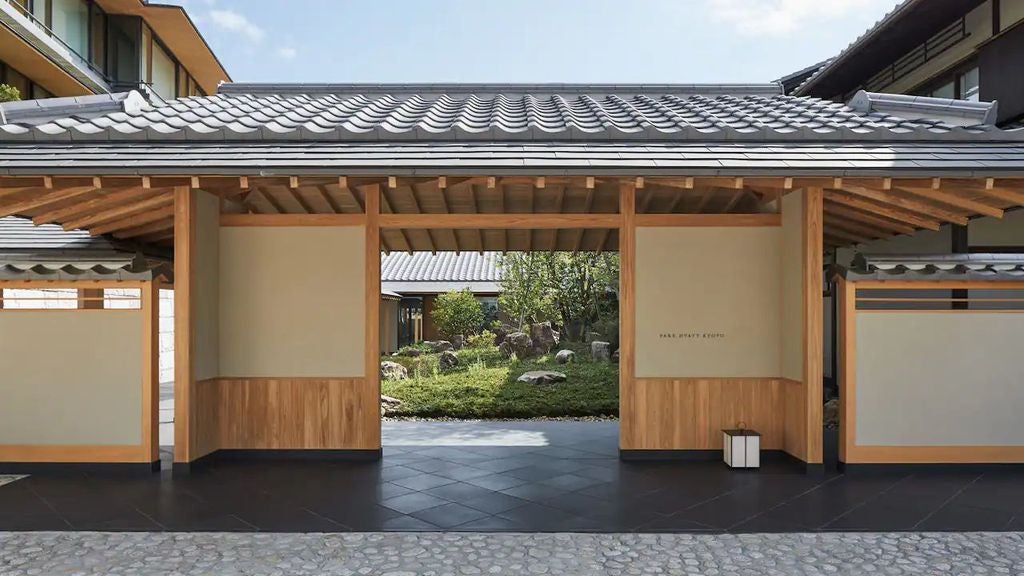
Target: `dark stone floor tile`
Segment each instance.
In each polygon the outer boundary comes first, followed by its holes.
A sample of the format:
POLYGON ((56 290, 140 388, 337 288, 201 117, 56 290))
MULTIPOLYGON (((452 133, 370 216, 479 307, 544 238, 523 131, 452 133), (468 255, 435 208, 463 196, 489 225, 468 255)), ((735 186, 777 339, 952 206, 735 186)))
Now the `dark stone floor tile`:
POLYGON ((393 483, 411 489, 420 491, 452 483, 455 481, 446 477, 423 473, 419 473, 418 475, 406 477, 394 480, 393 483))
POLYGON ((405 514, 409 514, 448 503, 448 501, 425 493, 417 492, 382 501, 381 505, 392 510, 405 514))
POLYGON ((404 466, 392 466, 381 471, 381 480, 394 482, 395 480, 420 475, 424 473, 416 469, 404 466))
POLYGON ((540 466, 529 466, 508 471, 503 474, 509 476, 530 482, 535 482, 552 478, 562 475, 563 471, 540 466))
POLYGON ((543 480, 539 483, 568 491, 575 491, 602 483, 602 481, 573 474, 567 474, 543 480))
POLYGON ((388 482, 383 482, 374 488, 376 499, 381 500, 381 501, 400 496, 414 492, 413 489, 388 482))
POLYGON ((534 503, 501 513, 497 516, 522 524, 529 527, 531 531, 539 531, 543 532, 552 531, 592 530, 597 524, 594 520, 588 519, 546 506, 534 503))
POLYGON ((430 523, 445 529, 450 528, 487 517, 488 513, 452 502, 436 507, 427 509, 411 514, 411 516, 430 523))
POLYGON ((419 460, 406 464, 407 467, 428 473, 435 473, 440 470, 453 466, 452 462, 436 458, 419 460))
POLYGON ((533 502, 537 502, 549 499, 564 493, 566 491, 539 483, 530 483, 499 491, 507 495, 533 502))
POLYGON ((930 531, 998 531, 1008 524, 1015 515, 1010 511, 987 508, 980 508, 954 504, 950 504, 943 507, 930 516, 924 519, 915 526, 915 530, 930 531))
POLYGON ((418 532, 432 532, 439 531, 440 528, 428 522, 409 516, 403 515, 384 522, 379 529, 383 531, 418 532))
POLYGON ((461 502, 474 498, 488 496, 496 492, 475 485, 462 482, 453 483, 426 490, 423 492, 454 502, 461 502))
POLYGON ((463 481, 486 476, 493 474, 493 472, 488 470, 466 465, 450 465, 443 469, 436 471, 435 474, 452 480, 463 481))
POLYGON ((459 502, 466 506, 492 514, 497 514, 528 504, 529 501, 518 498, 499 492, 492 492, 489 494, 459 502))
POLYGON ((491 474, 493 475, 484 476, 465 480, 465 482, 474 485, 491 490, 498 491, 508 489, 528 483, 528 481, 501 474, 491 474))
POLYGON ((451 528, 452 531, 467 532, 530 532, 530 527, 514 520, 509 519, 496 516, 488 516, 483 518, 465 523, 451 528))
POLYGON ((348 531, 348 527, 338 522, 314 512, 305 509, 293 508, 276 509, 272 508, 265 508, 257 510, 249 510, 240 512, 236 515, 242 520, 257 527, 260 531, 281 532, 298 532, 303 533, 348 531))

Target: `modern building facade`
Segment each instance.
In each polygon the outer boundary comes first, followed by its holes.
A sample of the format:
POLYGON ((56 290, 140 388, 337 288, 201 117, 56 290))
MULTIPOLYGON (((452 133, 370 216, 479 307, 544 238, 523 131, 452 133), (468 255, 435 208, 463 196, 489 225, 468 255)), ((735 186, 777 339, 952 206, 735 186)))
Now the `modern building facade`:
POLYGON ((1 0, 0 5, 0 82, 17 88, 23 99, 35 99, 103 94, 140 90, 163 99, 210 94, 214 93, 218 84, 231 79, 182 7, 153 3, 146 0, 1 0))
POLYGON ((812 68, 814 72, 802 71, 792 76, 803 80, 791 90, 791 94, 847 101, 859 90, 972 101, 999 102, 995 120, 998 125, 1008 125, 1024 120, 1024 77, 1020 73, 1024 59, 1024 3, 1020 0, 906 0, 836 57, 812 68))

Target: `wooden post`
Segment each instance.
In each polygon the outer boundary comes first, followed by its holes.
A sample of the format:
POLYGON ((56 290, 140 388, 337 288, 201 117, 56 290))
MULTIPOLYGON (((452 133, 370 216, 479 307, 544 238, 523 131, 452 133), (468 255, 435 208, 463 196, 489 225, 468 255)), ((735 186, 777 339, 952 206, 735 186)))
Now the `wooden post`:
POLYGON ((175 220, 174 257, 174 291, 175 361, 174 372, 175 430, 174 463, 191 463, 195 443, 192 432, 194 398, 192 394, 194 387, 194 372, 192 362, 192 350, 193 346, 191 297, 193 276, 192 255, 195 230, 195 207, 194 198, 189 187, 176 187, 174 193, 175 220))
POLYGON ((839 414, 839 462, 847 462, 848 454, 848 447, 854 444, 855 407, 855 358, 856 284, 839 277, 836 292, 838 299, 838 344, 839 414))
POLYGON ((153 281, 144 283, 141 289, 141 307, 143 315, 143 412, 142 430, 143 438, 143 446, 149 450, 150 462, 159 461, 159 292, 159 282, 153 281))
MULTIPOLYGON (((635 344, 636 336, 635 307, 635 257, 636 231, 635 227, 636 197, 636 189, 634 183, 621 183, 620 188, 620 203, 619 250, 620 258, 619 301, 620 339, 619 356, 620 413, 622 418, 635 418, 639 415, 626 413, 622 408, 623 398, 627 395, 633 393, 633 384, 635 377, 635 344)), ((623 445, 623 433, 620 429, 620 449, 630 449, 636 447, 623 445)), ((620 428, 625 430, 627 423, 620 421, 620 428)))
POLYGON ((806 459, 807 464, 821 464, 823 460, 823 315, 823 188, 809 188, 804 191, 803 204, 802 238, 804 263, 803 270, 803 324, 804 348, 803 378, 805 389, 807 434, 806 459))
POLYGON ((380 311, 380 229, 379 222, 381 195, 381 187, 378 183, 365 187, 365 209, 366 215, 365 240, 365 385, 371 390, 372 404, 367 409, 365 426, 374 430, 367 437, 372 439, 370 448, 381 449, 381 434, 379 400, 380 394, 380 348, 379 333, 380 311))

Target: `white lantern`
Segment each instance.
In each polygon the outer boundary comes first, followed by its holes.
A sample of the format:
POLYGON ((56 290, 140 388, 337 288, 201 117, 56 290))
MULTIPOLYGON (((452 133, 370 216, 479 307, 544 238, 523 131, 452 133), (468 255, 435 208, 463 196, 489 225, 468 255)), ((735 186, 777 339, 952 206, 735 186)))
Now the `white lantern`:
POLYGON ((760 464, 760 434, 753 430, 741 428, 723 431, 724 437, 724 460, 727 465, 733 468, 758 468, 760 464))

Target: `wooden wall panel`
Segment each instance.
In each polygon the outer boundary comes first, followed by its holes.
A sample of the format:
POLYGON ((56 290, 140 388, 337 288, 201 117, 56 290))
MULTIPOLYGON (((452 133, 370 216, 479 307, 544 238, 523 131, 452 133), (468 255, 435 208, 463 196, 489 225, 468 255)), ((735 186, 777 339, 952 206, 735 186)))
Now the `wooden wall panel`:
POLYGON ((783 450, 797 458, 803 459, 803 455, 806 454, 808 436, 807 431, 806 406, 806 388, 801 381, 785 380, 786 384, 783 388, 783 401, 785 418, 783 428, 783 450))
POLYGON ((620 431, 622 448, 628 450, 718 450, 722 448, 722 429, 735 428, 740 422, 762 434, 762 448, 767 450, 782 449, 784 445, 786 400, 791 394, 786 390, 797 385, 784 379, 689 379, 639 378, 632 381, 631 386, 621 391, 621 410, 620 431))
POLYGON ((364 379, 271 378, 229 379, 204 380, 197 387, 197 441, 203 452, 219 449, 332 449, 359 450, 379 448, 379 401, 364 379))

